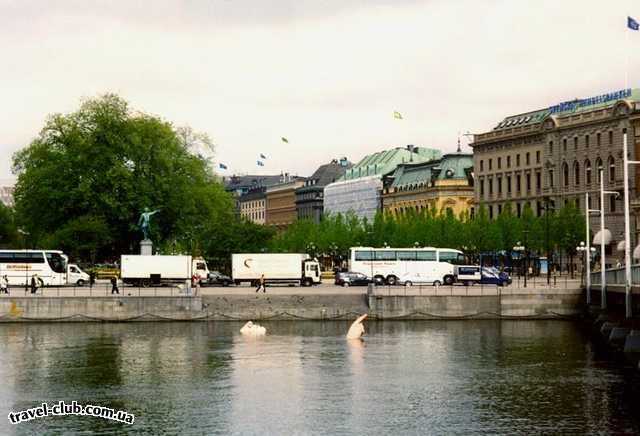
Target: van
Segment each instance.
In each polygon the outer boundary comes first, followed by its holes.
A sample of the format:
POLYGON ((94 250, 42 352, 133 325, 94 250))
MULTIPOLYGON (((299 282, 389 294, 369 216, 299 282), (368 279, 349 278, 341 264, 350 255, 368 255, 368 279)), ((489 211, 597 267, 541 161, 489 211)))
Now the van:
POLYGON ((79 265, 73 264, 68 264, 67 277, 67 284, 73 284, 79 286, 83 286, 89 282, 90 278, 89 274, 80 269, 79 265))

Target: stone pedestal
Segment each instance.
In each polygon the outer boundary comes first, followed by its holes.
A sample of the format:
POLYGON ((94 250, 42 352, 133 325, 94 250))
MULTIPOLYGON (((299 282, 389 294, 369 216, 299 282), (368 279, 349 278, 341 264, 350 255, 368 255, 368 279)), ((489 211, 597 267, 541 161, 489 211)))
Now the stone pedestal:
POLYGON ((152 255, 153 253, 153 245, 151 240, 146 239, 141 241, 140 246, 140 254, 143 255, 152 255))

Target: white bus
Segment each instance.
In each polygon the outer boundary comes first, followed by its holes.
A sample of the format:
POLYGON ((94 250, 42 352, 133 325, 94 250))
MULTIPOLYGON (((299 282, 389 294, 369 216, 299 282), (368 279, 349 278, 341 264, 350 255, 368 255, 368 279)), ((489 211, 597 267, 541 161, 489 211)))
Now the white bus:
POLYGON ((7 276, 10 285, 15 286, 20 286, 29 285, 31 280, 32 275, 37 274, 45 286, 58 286, 67 284, 67 268, 68 258, 62 251, 54 250, 0 250, 0 276, 7 276))
POLYGON ((373 278, 376 283, 385 283, 393 286, 403 281, 448 284, 453 284, 455 280, 454 271, 454 264, 465 264, 465 258, 462 252, 454 249, 429 247, 421 248, 389 248, 351 247, 350 252, 350 271, 361 273, 373 278))

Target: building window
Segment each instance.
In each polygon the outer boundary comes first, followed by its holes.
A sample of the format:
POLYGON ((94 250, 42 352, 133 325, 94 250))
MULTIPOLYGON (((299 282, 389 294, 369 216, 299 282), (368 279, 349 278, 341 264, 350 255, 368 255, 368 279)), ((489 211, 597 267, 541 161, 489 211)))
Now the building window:
POLYGON ((518 175, 516 177, 516 192, 520 193, 521 189, 521 177, 522 176, 518 175))
POLYGON ((528 193, 531 189, 531 174, 526 174, 526 189, 528 193))
POLYGON ((541 154, 539 150, 537 151, 536 152, 536 163, 539 164, 540 164, 540 160, 541 154))
POLYGON ((493 206, 491 205, 488 206, 489 218, 492 219, 493 219, 493 206))
POLYGON ((506 162, 507 168, 510 168, 511 166, 511 161, 510 156, 507 156, 506 158, 506 162))
POLYGON ((578 162, 574 162, 574 182, 577 187, 580 183, 580 170, 578 162))
POLYGON ((578 136, 574 137, 574 149, 577 150, 578 148, 578 137, 576 137, 578 136))
POLYGON ((587 135, 585 135, 585 147, 588 148, 590 144, 590 137, 587 133, 587 135))
POLYGON ((501 177, 497 177, 497 190, 499 197, 502 193, 502 179, 501 177))
POLYGON ((488 181, 488 186, 489 196, 492 196, 493 194, 493 180, 490 178, 488 181))
POLYGON ((516 157, 516 167, 519 167, 520 165, 520 154, 517 154, 516 157))
POLYGON ((521 204, 519 203, 517 203, 516 206, 517 217, 519 218, 521 217, 522 209, 521 204))
POLYGON ((492 159, 489 159, 488 162, 488 169, 491 170, 492 170, 492 159))
POLYGON ((601 174, 603 170, 603 163, 601 159, 599 157, 596 161, 596 176, 595 178, 597 183, 600 183, 600 180, 601 174))
POLYGON ((501 161, 502 163, 501 157, 498 157, 497 160, 497 168, 500 169, 501 169, 501 161))
POLYGON ((613 143, 613 132, 611 129, 608 133, 609 145, 612 145, 613 143))
POLYGON ((599 131, 596 135, 596 144, 599 148, 601 144, 601 134, 599 131))
POLYGON ((507 176, 506 181, 507 179, 507 193, 510 194, 511 194, 512 190, 512 185, 511 180, 512 182, 511 176, 507 176))
POLYGON ((610 200, 610 212, 612 212, 612 213, 616 211, 616 198, 613 194, 609 196, 610 200))
POLYGON ((550 189, 554 187, 554 174, 553 170, 550 169, 548 172, 549 182, 550 189))
POLYGON ((480 160, 480 171, 483 171, 484 169, 484 161, 482 160, 480 160))
POLYGON ((502 212, 502 206, 500 203, 497 207, 498 209, 498 214, 499 216, 502 212))
POLYGON ((589 160, 586 160, 585 163, 585 183, 588 185, 592 184, 591 183, 591 165, 589 160))
POLYGON ((553 141, 549 141, 549 154, 553 154, 553 141))
POLYGON ((541 174, 540 172, 536 172, 536 190, 538 193, 541 189, 541 174))
POLYGON ((611 183, 615 182, 615 162, 613 157, 611 156, 610 155, 608 163, 609 169, 609 182, 611 183))
POLYGON ((562 166, 563 180, 563 186, 567 187, 568 185, 569 187, 569 172, 568 165, 565 161, 562 166))
POLYGON ((563 140, 563 152, 566 152, 567 150, 567 140, 565 137, 563 140))
POLYGON ((526 165, 530 165, 530 154, 528 151, 526 154, 526 165))
POLYGON ((480 180, 480 195, 482 199, 484 196, 484 180, 480 180))

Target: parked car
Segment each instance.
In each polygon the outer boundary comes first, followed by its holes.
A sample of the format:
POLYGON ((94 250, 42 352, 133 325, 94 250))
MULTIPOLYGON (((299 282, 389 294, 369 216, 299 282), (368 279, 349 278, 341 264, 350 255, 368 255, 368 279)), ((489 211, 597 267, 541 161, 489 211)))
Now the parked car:
POLYGON ((502 271, 495 267, 487 267, 490 271, 497 275, 508 284, 510 285, 512 283, 512 279, 509 273, 506 269, 503 269, 502 271))
POLYGON ((408 287, 413 285, 422 284, 426 284, 435 286, 438 285, 442 285, 442 281, 437 279, 434 280, 433 277, 429 277, 426 275, 422 275, 419 273, 408 273, 403 275, 398 279, 397 283, 408 287))
POLYGON ((510 284, 510 279, 507 273, 501 272, 495 268, 491 267, 482 267, 482 277, 480 283, 485 284, 494 284, 500 286, 504 286, 510 284))
POLYGON ((210 271, 208 277, 207 283, 210 285, 216 285, 229 286, 232 282, 231 277, 221 273, 218 271, 210 271))
POLYGON ((339 286, 345 286, 343 287, 354 286, 364 286, 368 285, 371 281, 365 274, 353 272, 337 272, 335 278, 335 284, 339 286))

